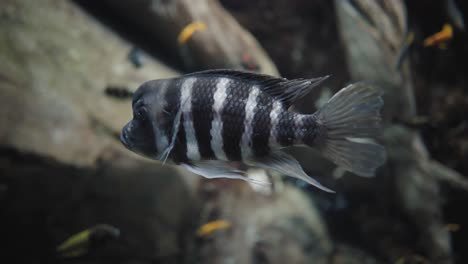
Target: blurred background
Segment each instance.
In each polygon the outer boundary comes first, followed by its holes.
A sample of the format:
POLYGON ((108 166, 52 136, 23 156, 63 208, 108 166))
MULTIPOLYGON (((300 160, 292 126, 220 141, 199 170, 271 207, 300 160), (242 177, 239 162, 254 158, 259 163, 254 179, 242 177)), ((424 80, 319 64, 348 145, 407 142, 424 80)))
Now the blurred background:
MULTIPOLYGON (((47 0, 1 0, 0 9, 0 261, 7 263, 380 263, 468 263, 468 177, 468 39, 466 35, 468 2, 460 0, 410 1, 396 0, 314 0, 137 0, 133 1, 47 0), (388 159, 375 178, 362 178, 342 171, 312 151, 291 149, 308 173, 337 192, 333 195, 286 177, 273 176, 271 187, 259 187, 242 181, 225 179, 207 180, 178 168, 141 158, 126 150, 118 140, 121 128, 131 117, 131 93, 143 82, 210 68, 234 68, 293 78, 311 78, 331 74, 331 79, 294 105, 296 111, 311 113, 334 93, 351 82, 365 80, 375 82, 384 92, 384 130, 379 141, 387 147, 388 159)), ((257 177, 266 176, 263 171, 255 171, 257 177)))

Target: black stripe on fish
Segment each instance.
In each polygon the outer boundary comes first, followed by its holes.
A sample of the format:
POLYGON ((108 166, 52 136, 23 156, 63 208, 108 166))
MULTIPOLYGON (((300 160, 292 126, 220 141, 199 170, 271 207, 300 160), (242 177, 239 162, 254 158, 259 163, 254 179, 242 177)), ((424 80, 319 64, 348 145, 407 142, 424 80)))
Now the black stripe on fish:
MULTIPOLYGON (((176 141, 174 147, 172 151, 172 156, 171 156, 174 162, 179 163, 186 163, 188 162, 187 153, 187 149, 186 134, 185 129, 183 125, 180 125, 179 128, 177 135, 176 141)), ((181 124, 183 124, 184 118, 182 115, 181 120, 181 124)))
POLYGON ((227 97, 225 103, 222 114, 223 129, 222 133, 223 143, 223 149, 228 159, 234 161, 239 161, 242 159, 240 143, 244 129, 243 123, 245 118, 245 106, 250 90, 248 84, 235 81, 231 85, 231 89, 228 89, 227 97))
POLYGON ((268 155, 270 151, 269 141, 269 137, 271 129, 270 113, 272 110, 273 102, 273 98, 265 93, 260 93, 257 99, 257 106, 255 115, 252 123, 253 127, 252 142, 252 146, 253 152, 256 157, 260 157, 268 155))
POLYGON ((315 141, 317 137, 321 132, 321 130, 323 130, 316 121, 316 120, 315 116, 311 115, 307 115, 302 119, 303 127, 306 129, 307 133, 305 133, 302 139, 303 143, 307 145, 312 146, 318 142, 315 142, 315 141))
POLYGON ((164 116, 164 120, 160 120, 163 124, 163 128, 168 138, 169 142, 171 141, 173 130, 172 132, 174 120, 178 111, 180 107, 180 94, 181 96, 180 82, 179 80, 175 80, 170 83, 164 96, 165 101, 163 110, 164 116))
POLYGON ((280 114, 279 119, 277 134, 277 140, 281 146, 291 146, 295 141, 295 124, 294 113, 291 113, 287 111, 284 111, 280 114))
POLYGON ((211 148, 211 134, 210 134, 212 119, 213 121, 213 113, 212 109, 214 101, 213 97, 216 87, 212 81, 209 81, 204 78, 200 78, 197 83, 193 88, 192 95, 192 113, 193 121, 196 137, 198 144, 201 157, 207 159, 211 159, 215 157, 213 150, 211 148))

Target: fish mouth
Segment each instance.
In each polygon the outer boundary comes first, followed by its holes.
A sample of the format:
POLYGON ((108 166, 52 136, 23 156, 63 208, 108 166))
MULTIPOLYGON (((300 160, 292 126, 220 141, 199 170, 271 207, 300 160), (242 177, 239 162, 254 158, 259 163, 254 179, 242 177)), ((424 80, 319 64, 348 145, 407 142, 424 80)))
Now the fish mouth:
POLYGON ((125 132, 123 132, 120 134, 120 138, 119 136, 120 141, 123 145, 127 147, 128 143, 127 142, 128 140, 125 132))
POLYGON ((123 127, 123 128, 119 138, 121 143, 128 149, 130 149, 131 144, 130 142, 128 130, 128 124, 123 127))
POLYGON ((123 145, 128 149, 129 149, 128 138, 125 132, 122 132, 120 135, 120 141, 122 144, 123 145))
POLYGON ((145 156, 153 156, 157 151, 155 144, 153 143, 154 137, 151 131, 151 134, 147 133, 148 131, 138 121, 132 120, 123 127, 119 137, 120 142, 125 146, 125 148, 135 153, 145 156))

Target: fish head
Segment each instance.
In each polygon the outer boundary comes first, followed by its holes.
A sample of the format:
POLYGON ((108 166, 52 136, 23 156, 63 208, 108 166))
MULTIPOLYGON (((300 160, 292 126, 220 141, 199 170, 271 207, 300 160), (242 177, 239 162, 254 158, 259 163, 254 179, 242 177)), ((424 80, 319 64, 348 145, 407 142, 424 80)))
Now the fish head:
POLYGON ((163 95, 161 95, 161 87, 165 85, 167 86, 166 80, 153 80, 142 84, 135 92, 133 96, 132 108, 133 112, 133 117, 123 128, 120 137, 121 143, 128 149, 138 154, 151 158, 156 158, 159 156, 158 149, 163 149, 167 146, 157 146, 159 133, 158 126, 161 127, 162 123, 166 122, 163 111, 163 95))

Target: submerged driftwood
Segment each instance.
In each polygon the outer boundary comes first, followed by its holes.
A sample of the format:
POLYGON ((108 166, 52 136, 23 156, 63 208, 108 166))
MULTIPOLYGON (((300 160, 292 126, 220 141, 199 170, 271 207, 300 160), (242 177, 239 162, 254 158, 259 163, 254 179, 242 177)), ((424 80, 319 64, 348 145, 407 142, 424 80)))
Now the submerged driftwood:
MULTIPOLYGON (((148 263, 155 261, 177 260, 183 258, 182 251, 192 243, 193 236, 190 231, 192 218, 197 217, 197 200, 181 177, 170 167, 162 167, 130 158, 126 155, 116 156, 112 160, 101 163, 98 169, 86 168, 79 168, 36 155, 20 153, 15 150, 0 148, 0 183, 7 188, 0 198, 1 209, 0 214, 0 242, 3 246, 1 257, 12 258, 21 263, 57 262, 56 247, 73 234, 99 224, 109 224, 120 230, 120 238, 102 245, 98 244, 78 256, 75 263, 88 262, 93 259, 112 260, 132 260, 148 263)), ((62 262, 70 262, 74 259, 66 259, 62 262)))
MULTIPOLYGON (((183 177, 180 171, 170 167, 144 161, 122 148, 117 138, 120 128, 131 116, 130 102, 107 97, 103 92, 106 87, 113 86, 135 88, 144 81, 179 74, 151 57, 146 57, 143 67, 136 67, 128 58, 133 45, 121 38, 69 1, 49 0, 42 1, 8 0, 0 3, 0 93, 2 97, 0 125, 0 203, 1 241, 11 255, 54 262, 55 246, 74 233, 99 223, 106 223, 118 227, 122 233, 121 238, 93 252, 84 260, 94 262, 96 258, 143 263, 163 263, 238 261, 244 263, 377 263, 369 251, 386 261, 395 261, 405 254, 422 253, 434 263, 450 263, 451 251, 448 233, 441 219, 441 199, 439 193, 439 179, 446 179, 455 186, 468 186, 457 173, 430 159, 416 131, 394 123, 394 119, 410 119, 416 114, 409 64, 403 63, 401 72, 393 68, 398 49, 404 37, 406 22, 402 1, 336 1, 340 30, 346 47, 350 72, 355 80, 375 80, 385 91, 385 109, 386 131, 382 139, 389 149, 389 162, 374 180, 344 177, 342 181, 361 181, 348 186, 358 192, 374 192, 375 202, 385 208, 394 202, 418 228, 418 245, 405 246, 391 240, 395 235, 382 236, 374 226, 379 225, 386 232, 392 232, 406 223, 390 223, 388 215, 366 215, 366 208, 352 209, 358 229, 367 229, 360 240, 374 245, 367 253, 336 240, 333 235, 339 227, 325 222, 321 211, 317 210, 318 190, 313 189, 310 196, 279 180, 275 181, 274 190, 257 191, 245 182, 230 180, 202 180, 193 174, 183 177), (229 221, 230 227, 197 236, 197 228, 215 220, 229 221)), ((163 41, 161 52, 181 57, 187 69, 214 67, 245 68, 242 51, 248 51, 263 72, 277 74, 276 69, 255 40, 214 1, 173 1, 139 1, 133 5, 123 2, 107 1, 107 5, 146 29, 157 40, 163 41), (177 41, 178 34, 188 23, 205 21, 207 29, 195 32, 182 47, 177 41)), ((310 155, 298 153, 305 167, 329 175, 333 167, 331 163, 311 164, 310 155)))
POLYGON ((195 245, 194 254, 201 263, 267 263, 271 264, 282 263, 309 263, 328 264, 351 263, 380 263, 370 255, 350 245, 343 244, 332 240, 320 211, 316 209, 316 204, 305 192, 290 185, 277 186, 276 191, 256 193, 250 188, 245 188, 243 182, 227 180, 202 181, 198 190, 202 203, 200 223, 221 219, 229 222, 230 226, 208 236, 201 236, 195 245))
POLYGON ((94 164, 99 157, 114 149, 122 149, 115 136, 131 115, 131 108, 128 101, 121 101, 105 96, 104 89, 109 86, 121 86, 135 89, 138 85, 147 80, 178 75, 175 71, 150 58, 142 69, 136 69, 126 57, 132 46, 118 37, 75 6, 66 1, 47 0, 43 2, 29 1, 2 1, 0 37, 0 91, 3 99, 0 108, 2 115, 0 119, 0 144, 13 147, 20 150, 45 155, 66 163, 85 166, 94 164))
POLYGON ((49 263, 55 253, 55 246, 72 234, 99 223, 113 224, 122 231, 121 239, 95 254, 105 257, 156 260, 168 256, 178 256, 185 242, 181 234, 187 227, 190 212, 196 212, 196 200, 177 171, 172 168, 142 161, 122 147, 117 137, 123 124, 131 117, 131 102, 107 97, 104 92, 106 86, 123 86, 133 89, 145 80, 177 75, 175 71, 148 57, 144 68, 136 69, 126 58, 132 46, 106 28, 69 1, 48 0, 42 1, 15 0, 0 2, 0 99, 0 169, 1 233, 2 255, 36 262, 41 259, 49 263), (166 207, 170 201, 170 211, 166 207))
MULTIPOLYGON (((411 72, 411 66, 408 60, 403 62, 400 70, 395 67, 401 47, 406 40, 407 24, 405 5, 403 1, 397 1, 335 0, 341 36, 347 52, 348 66, 351 75, 354 80, 371 80, 377 83, 385 92, 385 104, 384 113, 386 124, 385 132, 382 139, 388 149, 388 161, 386 166, 380 170, 379 178, 392 182, 393 190, 400 207, 418 228, 422 238, 418 243, 423 246, 425 255, 434 263, 452 263, 452 257, 449 232, 442 221, 442 198, 439 189, 440 179, 448 181, 458 187, 466 189, 466 181, 457 173, 435 161, 431 160, 418 132, 413 129, 394 123, 393 120, 411 120, 416 117, 416 109, 411 72)), ((388 252, 381 252, 388 254, 391 259, 396 259, 400 256, 388 252)), ((399 255, 403 252, 393 252, 399 255)), ((414 251, 419 247, 415 246, 414 251)))
POLYGON ((231 68, 252 70, 275 75, 279 74, 276 67, 267 54, 254 37, 237 22, 220 4, 217 0, 178 0, 160 1, 138 0, 129 2, 125 1, 106 1, 109 8, 116 11, 122 16, 127 18, 133 26, 148 33, 148 41, 157 42, 162 48, 161 52, 168 53, 174 58, 178 58, 187 70, 191 71, 214 68, 231 68), (197 23, 202 26, 192 34, 184 41, 180 42, 180 34, 190 23, 197 23))
POLYGON ((196 254, 202 263, 224 263, 230 261, 237 263, 318 263, 325 263, 332 253, 333 246, 320 213, 303 192, 295 188, 287 187, 280 192, 273 194, 260 194, 255 192, 250 188, 246 188, 243 182, 228 180, 221 180, 217 181, 202 181, 199 190, 203 203, 200 221, 202 223, 220 219, 226 220, 231 224, 230 228, 218 232, 208 237, 201 237, 199 243, 196 244, 196 254))
MULTIPOLYGON (((170 263, 192 262, 195 257, 209 261, 214 254, 223 258, 225 250, 242 249, 273 260, 278 256, 295 256, 299 262, 315 256, 324 259, 332 254, 332 245, 322 218, 308 198, 295 189, 290 188, 272 198, 255 192, 246 182, 227 180, 226 195, 218 201, 206 199, 203 209, 209 212, 215 202, 223 213, 210 215, 227 218, 237 224, 231 229, 235 232, 230 245, 212 247, 197 240, 196 227, 212 219, 199 214, 199 198, 207 195, 205 187, 193 184, 199 177, 192 175, 182 177, 181 172, 171 167, 144 161, 123 148, 118 140, 120 129, 131 116, 131 101, 107 97, 104 92, 106 87, 115 86, 134 88, 146 80, 177 75, 177 72, 146 56, 144 67, 136 68, 128 58, 132 45, 109 30, 70 1, 49 0, 41 1, 1 1, 0 16, 0 92, 2 100, 0 110, 4 113, 0 119, 0 163, 1 241, 9 255, 32 262, 55 262, 56 246, 72 234, 98 224, 111 224, 122 231, 119 239, 82 257, 84 261, 107 260, 136 261, 143 263, 165 262, 170 263), (259 239, 251 234, 264 236, 271 245, 258 245, 259 239), (282 247, 283 238, 291 242, 289 247, 282 247), (255 216, 251 222, 242 222, 249 219, 249 215, 255 216), (236 191, 246 194, 236 197, 236 191)), ((236 255, 241 260, 259 262, 248 254, 236 255)), ((262 71, 275 73, 274 68, 263 67, 262 71)), ((210 240, 212 236, 202 238, 210 240)))

